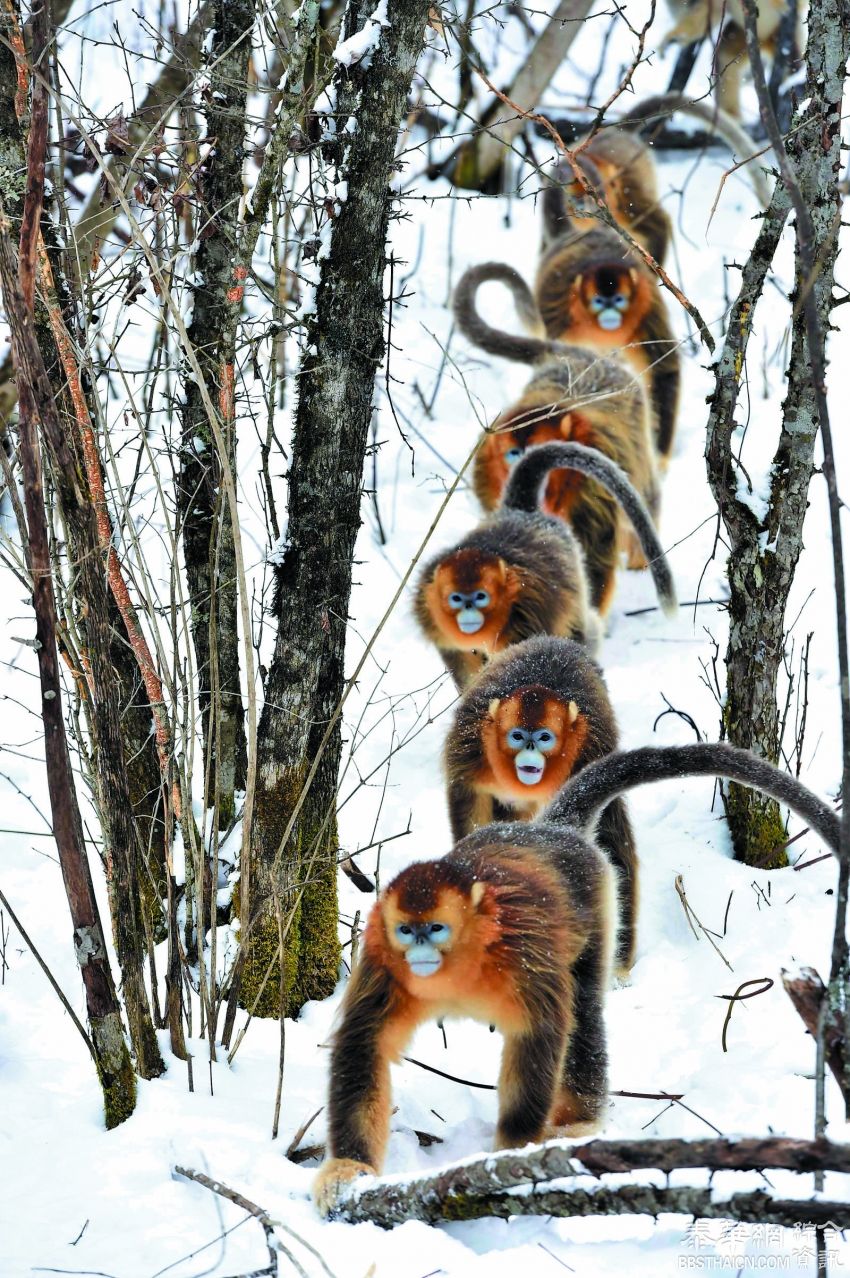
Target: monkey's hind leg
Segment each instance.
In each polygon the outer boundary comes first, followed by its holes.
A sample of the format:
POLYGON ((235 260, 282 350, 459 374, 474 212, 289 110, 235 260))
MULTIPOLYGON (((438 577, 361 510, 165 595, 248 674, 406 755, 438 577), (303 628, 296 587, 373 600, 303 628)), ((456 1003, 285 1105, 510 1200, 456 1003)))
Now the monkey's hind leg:
POLYGON ((586 1135, 598 1130, 604 1119, 608 1090, 607 1050, 603 1011, 604 999, 610 972, 610 958, 605 935, 601 934, 590 940, 574 969, 574 1026, 568 1042, 560 1087, 550 1114, 550 1125, 561 1131, 552 1134, 586 1135))
POLYGON ((564 1055, 568 1025, 566 1014, 559 1011, 546 1017, 548 1023, 526 1033, 506 1035, 499 1081, 499 1117, 495 1143, 497 1149, 516 1148, 545 1138, 547 1120, 555 1099, 564 1065, 564 1055))
POLYGON ((627 566, 629 570, 642 570, 648 568, 648 562, 638 537, 633 528, 629 526, 623 528, 621 535, 621 544, 627 556, 627 566))

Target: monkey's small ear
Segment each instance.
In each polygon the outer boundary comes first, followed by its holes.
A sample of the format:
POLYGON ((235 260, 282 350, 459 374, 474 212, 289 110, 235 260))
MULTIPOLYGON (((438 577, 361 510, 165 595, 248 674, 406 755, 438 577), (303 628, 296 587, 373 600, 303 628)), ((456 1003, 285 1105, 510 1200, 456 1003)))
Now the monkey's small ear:
POLYGON ((500 698, 494 698, 490 700, 488 707, 488 712, 491 717, 494 717, 500 706, 500 698))
POLYGON ((574 281, 576 289, 580 289, 582 285, 583 279, 583 274, 581 273, 576 276, 574 281))
POLYGON ((499 558, 497 562, 499 575, 503 583, 506 581, 508 573, 508 566, 504 559, 499 558))
POLYGON ((638 274, 636 269, 632 267, 633 268, 629 268, 629 275, 632 283, 634 287, 637 287, 638 279, 638 274))
POLYGON ((481 902, 485 894, 486 888, 485 884, 479 881, 475 881, 472 886, 470 893, 470 899, 473 907, 477 909, 481 902))
POLYGON ((569 438, 572 432, 572 415, 568 413, 568 414, 561 418, 559 425, 559 432, 565 439, 569 438))
POLYGON ((576 702, 571 700, 567 707, 568 718, 570 723, 574 723, 578 717, 579 709, 576 702))

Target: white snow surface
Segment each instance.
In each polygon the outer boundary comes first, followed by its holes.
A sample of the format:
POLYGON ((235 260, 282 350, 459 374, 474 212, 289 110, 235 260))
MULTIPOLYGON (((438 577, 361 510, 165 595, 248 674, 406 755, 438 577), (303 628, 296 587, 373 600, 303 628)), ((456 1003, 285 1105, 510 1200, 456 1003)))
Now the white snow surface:
MULTIPOLYGON (((287 1024, 281 1133, 270 1139, 279 1047, 279 1026, 255 1020, 231 1067, 193 1038, 193 1082, 159 1035, 169 1070, 160 1080, 140 1083, 137 1112, 113 1133, 103 1130, 101 1096, 87 1051, 28 948, 4 912, 0 985, 0 1275, 11 1278, 49 1271, 145 1278, 237 1275, 267 1263, 262 1229, 238 1207, 172 1174, 175 1164, 202 1170, 259 1203, 282 1225, 278 1235, 310 1278, 329 1271, 340 1278, 499 1278, 516 1275, 671 1275, 687 1269, 815 1274, 814 1239, 808 1232, 687 1221, 684 1217, 490 1220, 432 1228, 412 1222, 391 1231, 319 1221, 308 1196, 314 1166, 295 1166, 284 1153, 295 1132, 325 1103, 329 1037, 342 990, 287 1024)), ((605 1137, 812 1134, 814 1047, 781 987, 780 970, 806 964, 828 971, 836 870, 828 858, 801 871, 759 872, 735 863, 711 782, 700 780, 645 788, 629 798, 642 861, 638 959, 628 984, 611 992, 607 1007, 612 1092, 681 1093, 683 1104, 613 1095, 603 1128, 605 1137), (743 980, 772 979, 770 991, 733 1009, 725 1053, 720 1037, 729 996, 743 980), (681 874, 689 901, 723 954, 690 929, 673 886, 681 874)), ((391 382, 379 377, 377 499, 388 544, 378 545, 373 507, 365 499, 347 666, 352 670, 480 428, 524 386, 527 370, 489 359, 452 336, 448 298, 463 268, 486 258, 504 259, 531 277, 540 236, 534 177, 523 170, 522 198, 450 200, 448 186, 421 178, 423 153, 406 154, 407 219, 392 222, 396 293, 408 295, 394 306, 391 382)), ((716 739, 720 709, 712 692, 714 642, 725 647, 723 554, 702 457, 711 356, 695 344, 691 322, 670 300, 685 364, 677 446, 665 481, 661 531, 685 606, 672 622, 646 609, 655 603, 649 575, 622 572, 601 658, 625 746, 694 740, 693 730, 665 704, 689 713, 705 738, 716 739)), ((342 784, 341 837, 347 851, 385 841, 378 858, 381 882, 413 860, 442 854, 450 845, 439 759, 453 694, 438 658, 415 629, 407 593, 380 636, 345 718, 350 759, 342 784)), ((85 1010, 59 868, 47 826, 28 801, 48 813, 34 652, 17 638, 32 633, 31 610, 23 588, 6 572, 2 651, 4 847, 0 884, 81 1019, 85 1010)), ((739 172, 728 180, 710 227, 707 218, 726 161, 722 152, 661 157, 661 185, 677 231, 671 270, 720 341, 724 311, 739 278, 723 261, 744 262, 757 230, 755 197, 739 172)), ((823 479, 814 477, 803 553, 788 612, 797 646, 813 631, 802 778, 819 793, 835 795, 841 771, 829 532, 823 479)), ((394 1113, 386 1172, 420 1173, 489 1149, 495 1126, 495 1093, 446 1080, 406 1062, 393 1071, 394 1113), (414 1130, 430 1131, 444 1142, 420 1149, 414 1130)), ((789 239, 785 241, 750 343, 745 455, 750 476, 764 473, 776 434, 786 345, 789 239)), ((484 1027, 462 1022, 422 1028, 408 1055, 468 1080, 495 1082, 500 1040, 484 1027)), ((546 99, 552 108, 580 100, 597 61, 605 17, 588 22, 546 99)), ((267 545, 257 505, 258 443, 248 428, 239 437, 244 528, 257 574, 267 545)), ((461 485, 431 541, 429 554, 470 528, 480 516, 472 492, 461 485)), ((848 390, 845 311, 836 310, 829 382, 837 427, 848 390)), ((519 26, 494 29, 492 53, 504 81, 526 46, 519 26)), ((632 39, 620 27, 594 100, 604 100, 631 54, 632 39)), ((343 936, 371 902, 341 877, 343 936)), ((837 1088, 827 1074, 828 1135, 848 1139, 837 1088)), ((638 70, 637 96, 656 90, 669 76, 671 59, 638 70)), ((717 1192, 762 1188, 762 1176, 726 1173, 713 1179, 717 1192)), ((812 1178, 770 1174, 776 1194, 806 1197, 812 1178)), ((850 1244, 830 1233, 831 1273, 850 1266, 850 1244)), ((791 847, 795 860, 811 862, 825 851, 811 834, 791 847)), ((428 77, 446 89, 452 69, 431 49, 428 77)), ((518 326, 506 297, 493 291, 493 321, 518 326)), ((847 1200, 847 1177, 827 1176, 825 1194, 847 1200)), ((846 475, 850 438, 838 428, 839 472, 846 475)), ((104 921, 109 915, 98 858, 91 852, 104 921)), ((365 872, 379 868, 375 847, 357 856, 365 872)), ((638 30, 648 5, 629 3, 628 16, 638 30)), ((325 1139, 322 1113, 304 1141, 325 1139)), ((672 1184, 700 1183, 701 1172, 671 1176, 672 1184)), ((110 411, 118 429, 125 403, 114 397, 110 411)), ((277 432, 286 442, 289 419, 281 411, 277 432)), ((300 1272, 281 1254, 280 1274, 300 1272)), ((99 68, 112 55, 98 47, 99 68)))

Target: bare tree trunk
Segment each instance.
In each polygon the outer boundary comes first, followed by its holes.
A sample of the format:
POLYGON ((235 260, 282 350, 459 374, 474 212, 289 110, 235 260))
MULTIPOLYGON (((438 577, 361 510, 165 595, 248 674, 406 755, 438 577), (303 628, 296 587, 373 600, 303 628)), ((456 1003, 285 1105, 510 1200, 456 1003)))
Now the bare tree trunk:
MULTIPOLYGON (((216 806, 220 830, 231 824, 235 810, 235 791, 246 786, 246 747, 240 677, 237 580, 232 528, 220 479, 221 463, 196 378, 192 375, 185 380, 179 486, 179 508, 198 678, 205 765, 211 783, 205 794, 206 806, 216 806)), ((236 442, 234 433, 236 332, 244 290, 245 272, 238 266, 237 243, 246 135, 246 107, 251 40, 255 19, 255 0, 216 0, 213 9, 209 91, 205 98, 206 138, 211 150, 201 171, 197 226, 199 243, 189 337, 217 406, 231 466, 235 469, 236 442)))
MULTIPOLYGON (((284 975, 288 1010, 297 1011, 306 999, 326 996, 336 983, 339 960, 336 895, 336 785, 341 742, 338 726, 324 739, 343 690, 343 663, 355 539, 359 528, 363 465, 371 416, 375 374, 383 355, 385 244, 392 197, 390 186, 397 133, 426 28, 429 0, 389 0, 387 28, 376 30, 376 45, 370 65, 341 66, 337 74, 337 176, 347 183, 348 197, 335 207, 328 254, 322 260, 314 313, 310 315, 301 366, 289 486, 287 549, 279 572, 276 606, 278 629, 259 731, 257 792, 251 847, 252 896, 248 956, 242 979, 241 1001, 262 1015, 279 1014, 277 899, 289 924, 284 975), (306 775, 321 748, 324 752, 302 807, 298 806, 306 775), (348 113, 358 122, 354 132, 344 130, 348 113)), ((343 33, 347 39, 367 22, 371 5, 354 0, 347 10, 343 33)))
MULTIPOLYGON (((30 150, 26 165, 27 191, 24 203, 16 199, 13 214, 22 218, 20 267, 25 285, 22 296, 16 294, 13 269, 4 283, 10 327, 17 323, 24 330, 13 334, 12 347, 20 393, 22 385, 27 384, 31 411, 37 406, 68 533, 83 615, 94 740, 99 812, 102 821, 114 927, 130 1033, 140 1074, 152 1078, 164 1070, 152 1023, 143 972, 145 949, 136 861, 137 848, 121 736, 116 682, 110 652, 109 601, 91 492, 87 488, 74 430, 62 426, 55 396, 35 337, 44 342, 52 359, 58 355, 48 319, 59 310, 40 234, 44 153, 46 149, 46 92, 39 77, 32 77, 33 99, 30 150), (36 318, 34 291, 35 260, 41 260, 41 295, 47 311, 36 318), (43 135, 39 144, 35 125, 39 95, 45 95, 43 135)), ((32 25, 32 57, 36 62, 48 45, 46 10, 35 10, 32 25)), ((14 112, 3 121, 9 149, 22 154, 20 135, 14 136, 14 112)), ((13 43, 18 33, 11 19, 8 26, 13 43)), ((6 243, 6 253, 13 262, 12 244, 6 243)))
MULTIPOLYGON (((796 119, 787 147, 812 218, 819 273, 808 282, 798 248, 796 254, 792 345, 780 437, 771 467, 769 500, 762 516, 747 499, 747 481, 732 453, 734 418, 752 317, 791 205, 780 180, 743 276, 741 290, 731 313, 723 352, 718 365, 708 425, 706 455, 709 480, 729 537, 730 629, 726 656, 727 688, 722 727, 728 740, 777 763, 780 749, 777 679, 783 653, 785 609, 800 552, 818 424, 805 317, 801 303, 802 289, 812 287, 823 335, 829 331, 839 215, 840 117, 844 68, 850 48, 850 30, 842 15, 841 0, 828 0, 810 10, 805 107, 796 119)), ((784 828, 777 804, 741 787, 730 785, 725 803, 736 856, 750 864, 769 868, 787 863, 784 828)))
POLYGON ((135 1078, 125 1040, 85 849, 64 725, 56 643, 55 606, 36 421, 53 411, 52 395, 34 338, 31 316, 18 286, 8 218, 0 205, 0 279, 5 313, 10 327, 19 393, 19 434, 27 523, 45 742, 45 755, 53 828, 74 929, 74 949, 84 982, 92 1042, 103 1093, 106 1125, 113 1128, 134 1112, 136 1089, 135 1078))

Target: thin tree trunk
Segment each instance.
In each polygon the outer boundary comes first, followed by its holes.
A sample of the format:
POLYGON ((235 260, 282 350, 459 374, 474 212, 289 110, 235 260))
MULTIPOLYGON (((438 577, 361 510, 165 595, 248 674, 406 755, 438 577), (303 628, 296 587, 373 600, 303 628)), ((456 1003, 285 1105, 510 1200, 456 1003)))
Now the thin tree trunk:
MULTIPOLYGON (((206 806, 216 805, 220 830, 234 820, 236 790, 246 787, 246 747, 240 677, 237 580, 232 528, 221 484, 221 463, 196 378, 185 379, 179 485, 179 505, 197 671, 206 768, 211 784, 205 795, 206 806)), ((213 10, 209 92, 205 100, 206 140, 211 149, 201 171, 197 253, 190 338, 208 387, 213 391, 231 464, 235 472, 236 441, 234 433, 236 336, 246 273, 237 261, 237 241, 246 135, 246 108, 251 41, 255 18, 254 0, 216 0, 213 10)))
MULTIPOLYGON (((753 314, 791 206, 780 180, 742 278, 741 291, 731 313, 723 352, 718 364, 708 426, 706 456, 709 480, 729 537, 730 627, 726 657, 727 689, 722 731, 734 745, 747 747, 776 764, 780 749, 777 681, 783 655, 786 604, 800 553, 818 423, 801 289, 809 286, 797 249, 791 350, 780 437, 771 467, 769 497, 764 515, 747 500, 747 481, 732 455, 734 417, 753 314)), ((811 283, 823 334, 829 331, 839 212, 840 140, 839 120, 844 68, 850 48, 850 30, 842 18, 841 0, 826 0, 821 21, 809 25, 805 107, 796 120, 787 147, 814 225, 815 251, 820 269, 811 283)), ((725 803, 736 856, 750 864, 767 868, 787 864, 784 829, 778 805, 740 787, 730 784, 725 803)))
POLYGON ((93 1048, 104 1097, 106 1127, 115 1127, 134 1111, 136 1089, 135 1078, 124 1036, 87 858, 64 726, 56 641, 55 606, 36 421, 52 408, 52 396, 34 339, 31 320, 18 285, 8 217, 0 206, 0 276, 5 314, 10 326, 19 392, 19 435, 36 624, 36 636, 45 741, 45 756, 53 829, 74 930, 74 948, 83 979, 93 1048))
MULTIPOLYGON (((140 907, 136 861, 137 848, 121 736, 116 682, 110 652, 109 602, 92 498, 85 483, 74 429, 65 430, 36 338, 44 342, 51 358, 57 354, 48 316, 59 309, 41 244, 40 228, 42 199, 38 189, 43 180, 43 159, 46 146, 46 91, 39 76, 34 76, 30 152, 27 161, 27 194, 23 205, 12 190, 12 215, 21 218, 23 297, 15 293, 12 274, 5 285, 10 328, 14 320, 23 330, 13 334, 12 346, 19 387, 27 383, 30 404, 37 406, 68 531, 87 644, 87 672, 93 725, 99 813, 103 828, 114 929, 130 1033, 140 1074, 152 1078, 164 1070, 151 1018, 144 978, 145 941, 140 907), (46 298, 46 311, 36 316, 34 294, 35 261, 42 263, 42 296, 46 298), (44 96, 43 136, 39 145, 35 125, 39 97, 44 96)), ((48 44, 46 10, 34 10, 32 29, 32 55, 36 65, 48 44)), ((4 119, 5 135, 11 150, 22 153, 20 134, 14 135, 14 103, 12 117, 4 119)), ((18 35, 13 18, 6 18, 13 45, 18 35)), ((11 244, 6 244, 7 255, 14 260, 11 244)))
MULTIPOLYGON (((341 66, 336 78, 338 143, 336 176, 347 183, 348 197, 335 207, 329 250, 324 258, 301 365, 289 485, 287 550, 278 575, 276 607, 278 629, 259 731, 257 792, 251 848, 252 893, 248 956, 242 976, 242 1002, 252 1008, 265 981, 256 1010, 261 1015, 279 1014, 277 898, 289 926, 284 974, 288 1011, 295 1012, 307 998, 326 997, 336 983, 339 959, 336 895, 336 787, 341 741, 338 727, 323 741, 343 689, 343 664, 354 546, 360 522, 363 465, 371 417, 375 374, 383 355, 384 276, 395 142, 428 18, 429 0, 389 0, 387 28, 378 31, 370 65, 341 66), (306 776, 323 743, 326 747, 303 805, 297 809, 306 776), (344 130, 349 113, 358 123, 354 132, 344 130)), ((371 5, 353 0, 347 11, 342 34, 348 38, 367 22, 371 5)))

